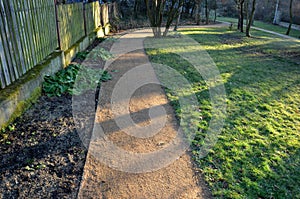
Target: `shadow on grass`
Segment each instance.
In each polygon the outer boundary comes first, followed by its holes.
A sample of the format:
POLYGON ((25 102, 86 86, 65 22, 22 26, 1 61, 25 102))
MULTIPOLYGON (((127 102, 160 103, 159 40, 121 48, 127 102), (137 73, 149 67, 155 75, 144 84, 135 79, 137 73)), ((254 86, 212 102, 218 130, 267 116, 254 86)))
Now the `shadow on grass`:
MULTIPOLYGON (((223 132, 219 137, 219 141, 208 156, 203 159, 197 159, 197 152, 205 135, 205 131, 210 118, 210 109, 208 89, 205 82, 188 62, 181 59, 178 55, 164 52, 159 53, 155 52, 150 60, 171 66, 187 78, 193 86, 193 92, 198 98, 204 121, 199 121, 199 125, 203 130, 196 138, 194 143, 196 158, 205 175, 207 181, 213 189, 214 195, 230 198, 248 197, 252 198, 263 197, 277 197, 281 198, 299 196, 299 174, 298 170, 299 164, 299 130, 298 126, 300 122, 299 112, 300 84, 299 56, 300 51, 299 43, 271 37, 267 34, 253 31, 255 38, 245 38, 239 33, 222 29, 215 29, 187 30, 182 32, 190 36, 201 44, 211 56, 218 67, 223 78, 227 94, 227 117, 223 132)), ((170 99, 177 99, 171 93, 167 93, 170 99)))

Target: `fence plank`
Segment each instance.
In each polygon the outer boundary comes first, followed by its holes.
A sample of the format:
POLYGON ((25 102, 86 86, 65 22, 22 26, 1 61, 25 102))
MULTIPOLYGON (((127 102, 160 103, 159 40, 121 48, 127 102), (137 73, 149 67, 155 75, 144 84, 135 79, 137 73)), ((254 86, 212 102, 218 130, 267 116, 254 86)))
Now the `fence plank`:
POLYGON ((85 14, 86 20, 86 26, 87 32, 88 34, 93 32, 96 29, 101 26, 101 8, 99 2, 97 1, 98 2, 94 2, 86 4, 85 14))
POLYGON ((24 2, 25 17, 26 16, 27 16, 26 25, 28 37, 30 45, 30 52, 31 62, 31 66, 35 64, 36 62, 36 58, 35 54, 34 45, 33 38, 34 40, 33 33, 34 35, 31 23, 32 19, 32 14, 29 10, 29 2, 26 0, 24 2))
POLYGON ((15 25, 15 33, 18 37, 16 42, 20 43, 20 46, 18 50, 20 51, 22 63, 21 66, 17 66, 13 67, 13 68, 18 75, 19 76, 20 76, 26 72, 26 65, 28 65, 26 57, 28 57, 26 46, 26 42, 24 36, 24 28, 22 24, 21 23, 21 18, 20 14, 19 1, 15 0, 13 0, 11 1, 12 5, 12 14, 13 22, 15 25))
POLYGON ((34 9, 36 13, 36 19, 35 23, 36 31, 35 37, 37 38, 38 53, 38 59, 42 59, 42 37, 41 39, 42 32, 41 30, 43 29, 42 25, 43 25, 41 20, 39 19, 42 19, 41 14, 40 6, 38 2, 40 1, 38 0, 34 0, 34 7, 35 5, 34 9))
POLYGON ((14 14, 15 10, 11 0, 10 2, 9 0, 8 5, 7 10, 6 10, 9 17, 7 23, 10 36, 10 38, 13 40, 9 40, 10 44, 10 48, 8 53, 16 52, 14 53, 16 54, 11 54, 12 62, 13 66, 9 66, 9 70, 13 81, 18 78, 19 78, 19 74, 23 73, 22 72, 22 68, 25 67, 25 64, 23 56, 22 46, 20 42, 20 37, 18 33, 18 30, 16 17, 14 14), (18 60, 18 62, 16 65, 16 60, 18 60), (13 74, 14 76, 16 78, 13 78, 13 74))
MULTIPOLYGON (((8 57, 6 57, 6 52, 8 51, 7 49, 7 45, 5 45, 4 40, 5 42, 6 38, 2 38, 6 35, 4 31, 4 25, 1 19, 0 24, 0 28, 1 32, 0 39, 0 57, 1 61, 0 74, 1 88, 3 88, 7 85, 11 83, 12 80, 11 79, 10 74, 8 69, 8 65, 10 61, 10 58, 8 57), (5 47, 6 49, 4 49, 5 47)), ((1 12, 1 16, 2 18, 2 14, 1 12)))
POLYGON ((20 21, 23 31, 22 31, 24 42, 24 49, 26 53, 26 56, 24 57, 26 61, 25 69, 21 75, 22 75, 28 71, 31 67, 33 64, 31 53, 30 36, 28 32, 29 32, 27 25, 28 17, 27 18, 24 2, 24 0, 19 0, 18 3, 19 5, 18 10, 20 17, 20 21))
POLYGON ((8 47, 9 45, 5 42, 8 41, 9 41, 9 34, 5 34, 7 33, 6 28, 7 30, 7 26, 6 22, 8 21, 8 18, 6 14, 4 5, 2 1, 0 3, 0 12, 1 16, 0 25, 0 42, 1 40, 0 47, 0 51, 1 65, 0 72, 1 84, 1 88, 3 88, 7 85, 11 83, 13 80, 10 76, 8 66, 11 62, 11 59, 8 55, 7 57, 8 47))
POLYGON ((108 8, 109 10, 108 4, 102 4, 101 6, 102 20, 102 25, 105 26, 109 23, 109 12, 108 8))
POLYGON ((75 4, 58 5, 58 12, 59 30, 61 38, 61 50, 66 50, 74 44, 83 37, 85 36, 84 26, 83 11, 83 3, 73 3, 75 4))

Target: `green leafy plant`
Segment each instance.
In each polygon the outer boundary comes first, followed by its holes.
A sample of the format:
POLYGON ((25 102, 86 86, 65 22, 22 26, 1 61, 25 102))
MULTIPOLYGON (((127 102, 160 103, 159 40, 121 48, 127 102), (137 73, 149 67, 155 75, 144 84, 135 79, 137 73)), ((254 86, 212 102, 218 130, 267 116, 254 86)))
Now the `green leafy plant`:
POLYGON ((81 51, 83 52, 79 52, 76 54, 76 58, 82 60, 86 59, 87 55, 88 57, 89 51, 81 51))
POLYGON ((94 49, 91 53, 91 57, 92 59, 96 59, 100 58, 105 61, 106 61, 113 58, 113 56, 110 52, 103 48, 97 48, 99 49, 94 49))
POLYGON ((102 70, 89 68, 85 67, 81 67, 78 74, 76 78, 76 81, 70 93, 71 94, 79 95, 84 92, 88 90, 94 89, 102 84, 101 83, 101 82, 110 80, 111 79, 111 75, 106 71, 102 70))
POLYGON ((101 81, 107 81, 111 79, 111 75, 108 72, 101 69, 94 69, 81 65, 76 65, 72 64, 65 68, 66 69, 61 70, 52 76, 45 76, 43 86, 43 91, 49 96, 60 96, 65 93, 78 95, 87 90, 94 89, 98 86, 100 86, 101 81))

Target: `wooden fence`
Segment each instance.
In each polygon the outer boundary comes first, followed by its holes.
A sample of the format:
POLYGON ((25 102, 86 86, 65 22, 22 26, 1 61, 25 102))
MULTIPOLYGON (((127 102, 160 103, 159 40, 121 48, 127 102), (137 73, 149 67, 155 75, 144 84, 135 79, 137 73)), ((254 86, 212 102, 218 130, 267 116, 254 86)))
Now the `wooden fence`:
POLYGON ((101 21, 101 7, 98 1, 97 2, 89 3, 90 4, 85 4, 85 8, 84 6, 85 12, 86 30, 86 34, 93 32, 93 31, 101 26, 102 26, 101 21))
POLYGON ((6 87, 14 82, 36 65, 57 49, 62 50, 66 50, 82 38, 92 32, 99 27, 104 26, 109 22, 109 12, 108 5, 104 4, 100 6, 98 1, 86 4, 80 3, 55 5, 53 0, 9 0, 1 1, 0 2, 0 80, 0 90, 6 87))
POLYGON ((0 81, 0 87, 3 88, 18 79, 58 47, 58 41, 55 26, 56 26, 55 15, 54 2, 47 0, 33 0, 29 1, 25 0, 10 0, 8 1, 0 1, 0 10, 1 14, 0 25, 0 81))
POLYGON ((81 3, 77 3, 75 4, 64 4, 58 5, 57 13, 58 17, 59 30, 60 40, 60 44, 61 50, 66 50, 70 47, 80 39, 85 36, 84 23, 83 8, 83 4, 81 3))
POLYGON ((102 24, 105 25, 109 23, 109 6, 106 4, 105 4, 101 6, 102 20, 102 24))

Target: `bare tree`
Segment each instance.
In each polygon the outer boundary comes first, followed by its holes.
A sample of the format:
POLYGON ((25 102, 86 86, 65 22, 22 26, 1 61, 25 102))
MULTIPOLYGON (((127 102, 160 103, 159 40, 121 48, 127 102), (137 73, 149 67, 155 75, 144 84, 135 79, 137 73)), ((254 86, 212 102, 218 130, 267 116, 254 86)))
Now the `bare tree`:
POLYGON ((235 0, 236 4, 237 4, 239 13, 238 24, 238 29, 242 32, 244 32, 244 26, 243 28, 244 24, 244 6, 245 0, 235 0))
POLYGON ((167 0, 145 0, 146 7, 147 9, 147 13, 154 36, 155 37, 160 37, 162 36, 161 25, 162 27, 163 15, 167 15, 166 26, 163 36, 167 36, 170 26, 174 19, 175 18, 179 15, 179 10, 180 8, 183 4, 183 0, 172 0, 168 1, 168 5, 167 9, 166 6, 167 0))
POLYGON ((246 24, 248 24, 249 20, 249 0, 246 0, 244 5, 246 6, 244 7, 246 19, 246 24))
POLYGON ((286 35, 289 35, 290 33, 293 22, 293 5, 292 7, 293 3, 293 0, 290 0, 289 11, 290 20, 287 32, 286 31, 286 35))
POLYGON ((252 3, 252 5, 250 17, 246 27, 246 35, 247 37, 251 37, 250 30, 252 23, 253 25, 255 11, 256 7, 256 0, 253 0, 252 3))
POLYGON ((176 23, 174 27, 174 31, 177 31, 179 23, 180 23, 180 20, 183 9, 183 7, 182 5, 179 9, 179 13, 177 17, 176 23))
POLYGON ((171 24, 175 18, 177 18, 180 13, 180 9, 183 5, 183 0, 171 0, 169 9, 167 11, 167 18, 165 30, 163 34, 163 36, 167 36, 169 29, 171 25, 171 24))
POLYGON ((163 16, 163 10, 165 6, 165 0, 145 0, 145 2, 147 9, 147 13, 152 29, 155 38, 156 37, 161 37, 161 27, 163 16))
POLYGON ((141 0, 135 0, 134 2, 133 11, 133 15, 136 19, 137 18, 139 13, 141 4, 141 0))
POLYGON ((206 16, 205 24, 209 24, 209 9, 208 0, 205 0, 205 18, 206 16))
POLYGON ((218 5, 217 4, 217 0, 211 0, 211 6, 210 7, 213 11, 214 9, 214 20, 212 21, 216 22, 217 14, 218 5))

